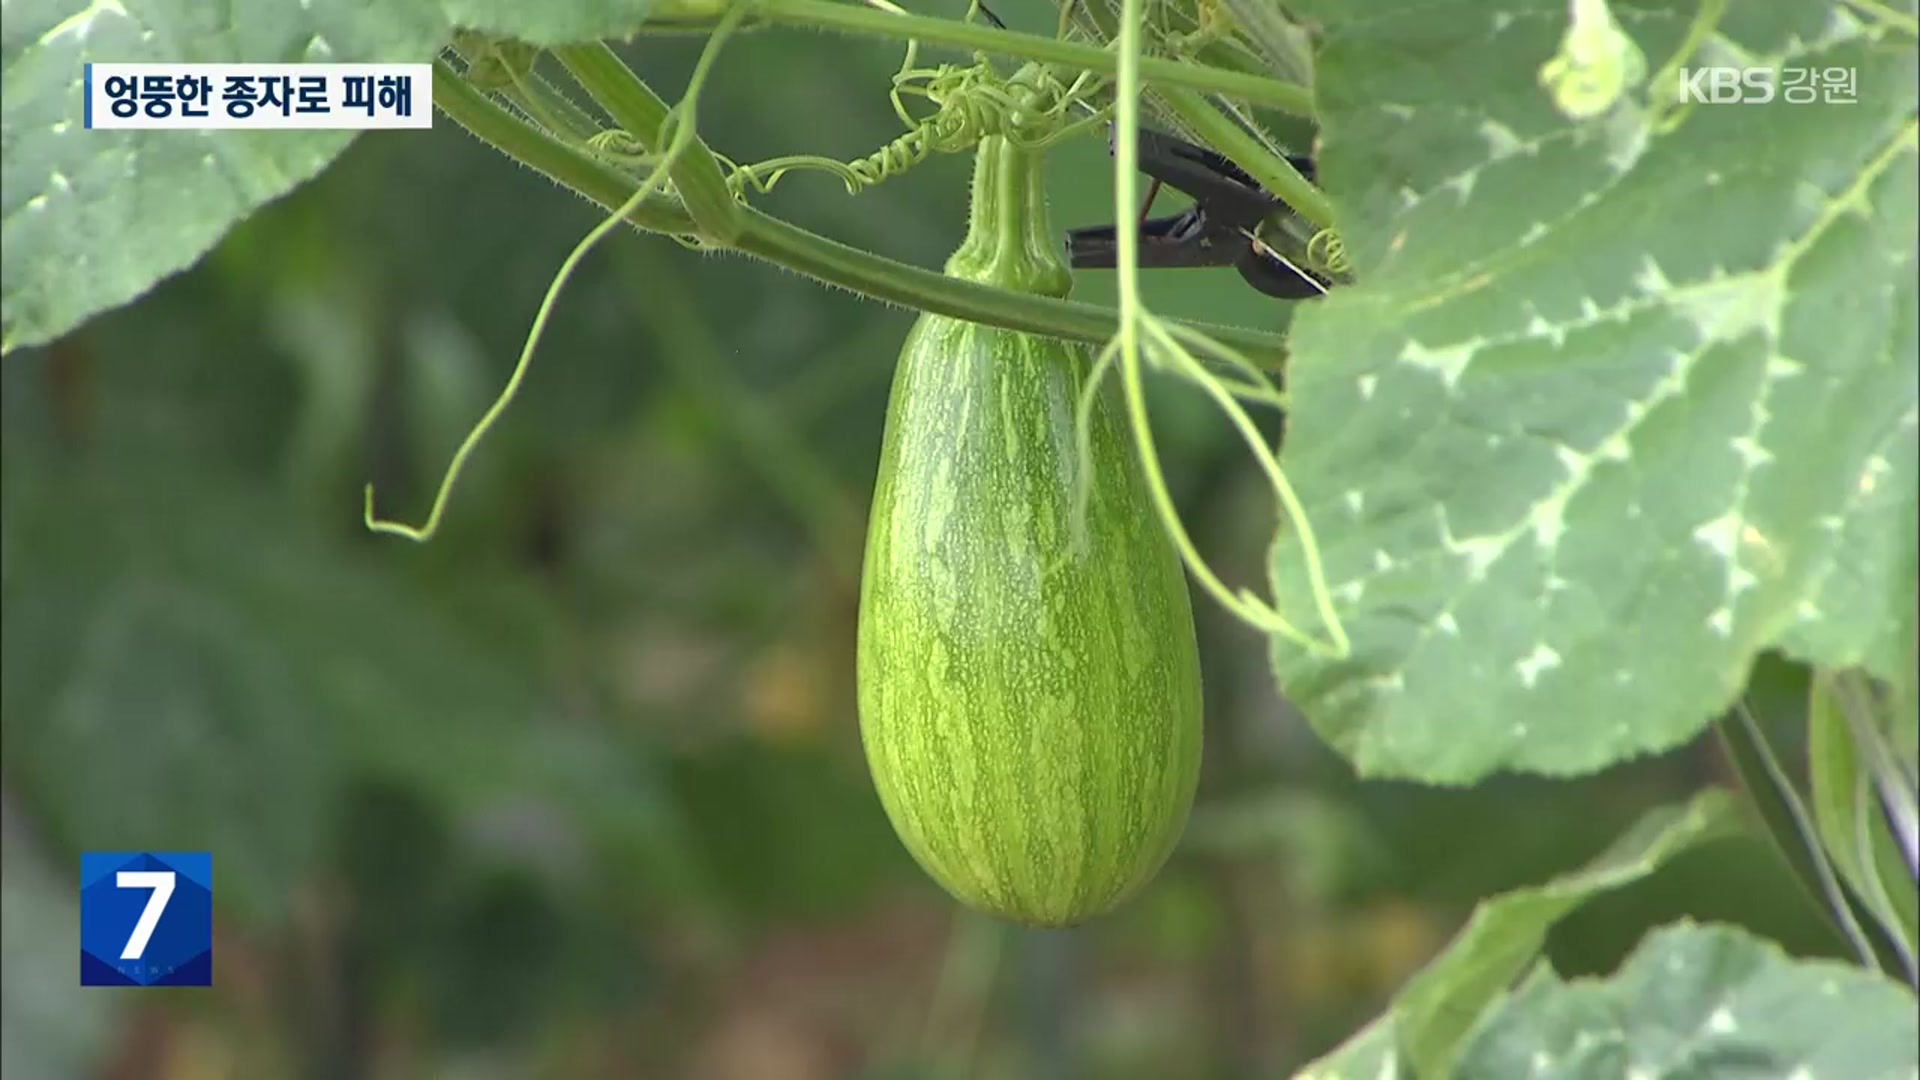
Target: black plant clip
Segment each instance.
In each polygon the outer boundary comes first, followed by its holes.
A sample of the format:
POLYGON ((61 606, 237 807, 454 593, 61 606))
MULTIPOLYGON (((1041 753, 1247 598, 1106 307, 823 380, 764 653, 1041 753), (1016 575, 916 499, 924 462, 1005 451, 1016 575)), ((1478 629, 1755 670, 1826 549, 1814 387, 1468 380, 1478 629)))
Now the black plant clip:
MULTIPOLYGON (((1291 208, 1223 155, 1164 133, 1143 128, 1139 134, 1138 159, 1141 170, 1154 180, 1139 225, 1139 265, 1145 268, 1234 266, 1248 283, 1263 294, 1284 299, 1305 299, 1325 294, 1330 284, 1310 270, 1291 262, 1258 238, 1260 225, 1291 208), (1195 204, 1178 214, 1157 218, 1145 217, 1162 184, 1192 196, 1195 204)), ((1114 268, 1117 256, 1117 225, 1096 225, 1068 230, 1067 251, 1072 268, 1114 268)), ((1289 154, 1289 163, 1311 181, 1315 174, 1311 157, 1289 154)))

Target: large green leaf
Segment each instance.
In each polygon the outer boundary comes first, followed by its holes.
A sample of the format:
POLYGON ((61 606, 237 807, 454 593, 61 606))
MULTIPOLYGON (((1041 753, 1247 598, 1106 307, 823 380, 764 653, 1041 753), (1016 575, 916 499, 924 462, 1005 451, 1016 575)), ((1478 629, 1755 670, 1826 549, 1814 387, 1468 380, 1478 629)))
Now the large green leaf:
POLYGON ((1465 1046, 1457 1075, 1472 1080, 1513 1077, 1672 1080, 1701 1077, 1772 1077, 1823 1080, 1909 1080, 1920 1066, 1920 1011, 1909 989, 1873 973, 1837 962, 1794 960, 1773 944, 1734 928, 1683 924, 1651 933, 1612 980, 1566 982, 1541 969, 1493 1013, 1465 1046))
POLYGON ((157 281, 192 264, 237 221, 316 174, 348 145, 353 133, 332 131, 90 131, 83 128, 82 79, 86 62, 417 62, 432 58, 461 26, 547 45, 626 33, 644 18, 650 0, 393 0, 373 5, 349 0, 282 0, 244 5, 243 10, 191 0, 26 0, 8 5, 0 40, 0 143, 5 145, 0 224, 0 351, 50 341, 96 313, 138 297, 157 281))
POLYGON ((1709 790, 1683 806, 1661 808, 1648 813, 1589 865, 1544 884, 1518 889, 1481 902, 1468 923, 1441 954, 1403 987, 1391 1011, 1349 1042, 1317 1062, 1302 1074, 1314 1080, 1411 1075, 1427 1078, 1449 1077, 1463 1038, 1484 1013, 1536 959, 1553 925, 1589 899, 1644 879, 1681 852, 1734 831, 1737 819, 1732 799, 1725 791, 1709 790))
MULTIPOLYGON (((1916 338, 1916 56, 1912 37, 1875 23, 1865 4, 1733 4, 1690 62, 1850 69, 1858 79, 1857 104, 1698 104, 1654 122, 1674 88, 1643 85, 1594 120, 1568 120, 1536 79, 1567 26, 1564 0, 1450 0, 1360 5, 1303 3, 1325 26, 1316 95, 1324 123, 1320 174, 1335 197, 1358 284, 1305 306, 1294 323, 1287 467, 1315 525, 1338 609, 1354 643, 1350 658, 1332 663, 1275 640, 1277 678, 1320 733, 1364 774, 1463 784, 1500 769, 1571 775, 1685 742, 1731 701, 1764 648, 1893 677, 1912 621, 1920 339, 1916 338)), ((1701 6, 1692 0, 1643 0, 1612 7, 1656 72, 1675 54, 1701 6)), ((1299 623, 1311 612, 1296 532, 1287 529, 1273 552, 1275 591, 1299 623)))

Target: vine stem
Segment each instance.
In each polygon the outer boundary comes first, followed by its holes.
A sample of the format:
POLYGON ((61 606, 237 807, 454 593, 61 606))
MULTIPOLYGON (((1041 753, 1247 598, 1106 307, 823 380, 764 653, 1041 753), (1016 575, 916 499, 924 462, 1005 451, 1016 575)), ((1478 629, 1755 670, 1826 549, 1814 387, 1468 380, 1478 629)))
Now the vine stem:
POLYGON ((1117 247, 1118 294, 1123 298, 1119 335, 1119 359, 1123 367, 1137 369, 1139 357, 1138 253, 1139 230, 1127 226, 1138 203, 1138 151, 1139 97, 1141 90, 1140 24, 1143 18, 1139 0, 1123 0, 1120 31, 1117 40, 1114 169, 1114 194, 1117 247))
MULTIPOLYGON (((940 18, 913 15, 829 0, 754 0, 754 16, 788 24, 1004 54, 1116 76, 1122 62, 1113 51, 1086 44, 940 18)), ((1143 58, 1135 54, 1136 76, 1163 86, 1179 87, 1236 98, 1303 117, 1313 116, 1312 94, 1306 88, 1266 77, 1161 58, 1143 58)))
POLYGON ((1167 106, 1189 126, 1200 140, 1246 170, 1248 174, 1321 229, 1333 229, 1335 224, 1332 204, 1323 191, 1299 173, 1289 162, 1273 153, 1239 123, 1220 112, 1204 95, 1181 88, 1162 88, 1159 94, 1167 106))
MULTIPOLYGON (((1101 306, 1022 293, 964 281, 840 243, 742 204, 738 233, 728 250, 750 255, 875 300, 1005 328, 1094 343, 1108 341, 1114 330, 1117 313, 1101 306)), ((611 212, 629 202, 640 185, 631 176, 519 119, 478 91, 442 62, 433 77, 435 106, 484 142, 611 212)), ((627 215, 626 222, 647 231, 688 237, 700 231, 679 201, 657 194, 639 201, 627 215)), ((1189 324, 1275 371, 1282 370, 1287 346, 1280 336, 1242 328, 1189 324)))
MULTIPOLYGON (((1083 426, 1093 388, 1112 365, 1119 367, 1123 399, 1149 495, 1179 556, 1201 586, 1228 611, 1247 624, 1268 633, 1280 634, 1318 655, 1343 658, 1352 648, 1334 609, 1309 526, 1287 480, 1227 387, 1201 370, 1199 362, 1177 340, 1165 321, 1145 310, 1138 293, 1138 229, 1117 229, 1116 265, 1119 276, 1120 328, 1096 361, 1080 403, 1083 426), (1143 384, 1144 347, 1150 343, 1178 374, 1190 379, 1213 397, 1260 459, 1276 493, 1302 532, 1318 612, 1332 631, 1332 642, 1323 642, 1294 626, 1250 589, 1231 590, 1214 573, 1197 550, 1179 518, 1158 459, 1143 384)), ((1142 22, 1141 0, 1123 0, 1114 42, 1119 54, 1115 94, 1114 191, 1116 220, 1127 221, 1138 203, 1139 98, 1142 88, 1139 52, 1142 22)))
MULTIPOLYGON (((557 47, 551 51, 617 124, 650 151, 659 151, 675 113, 603 41, 589 44, 557 47)), ((694 139, 669 174, 675 190, 697 226, 704 246, 727 246, 739 237, 739 206, 728 187, 724 172, 703 139, 694 139)))

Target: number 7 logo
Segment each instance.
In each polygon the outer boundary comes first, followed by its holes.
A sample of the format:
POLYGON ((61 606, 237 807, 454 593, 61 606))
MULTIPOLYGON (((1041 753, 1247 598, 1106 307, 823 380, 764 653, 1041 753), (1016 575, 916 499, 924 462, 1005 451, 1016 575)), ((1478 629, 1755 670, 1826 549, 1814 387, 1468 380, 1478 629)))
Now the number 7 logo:
POLYGON ((117 884, 119 888, 147 888, 152 890, 125 946, 120 953, 121 960, 137 960, 141 959, 175 889, 175 874, 171 871, 138 871, 122 870, 117 872, 117 884))
POLYGON ((212 980, 212 859, 208 852, 83 852, 80 888, 81 984, 86 985, 151 986, 208 986, 212 980))

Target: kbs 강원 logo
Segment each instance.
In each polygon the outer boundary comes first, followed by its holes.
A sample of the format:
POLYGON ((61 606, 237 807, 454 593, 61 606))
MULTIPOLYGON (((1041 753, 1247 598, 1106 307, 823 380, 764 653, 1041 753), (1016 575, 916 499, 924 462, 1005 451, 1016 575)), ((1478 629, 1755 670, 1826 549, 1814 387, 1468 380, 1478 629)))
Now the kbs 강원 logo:
POLYGON ((210 852, 88 852, 81 856, 81 985, 210 986, 212 981, 211 858, 210 852))
POLYGON ((1677 76, 1679 98, 1682 103, 1731 104, 1764 104, 1782 100, 1790 104, 1851 104, 1857 101, 1857 73, 1854 68, 1758 67, 1706 66, 1678 68, 1677 76))

